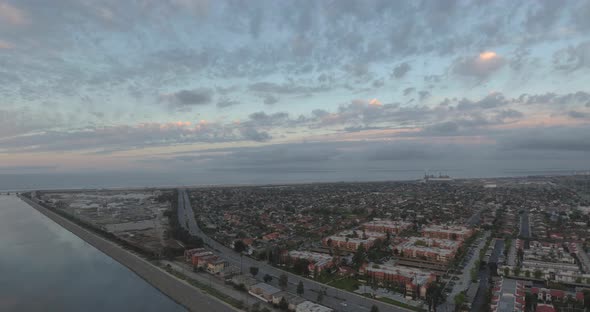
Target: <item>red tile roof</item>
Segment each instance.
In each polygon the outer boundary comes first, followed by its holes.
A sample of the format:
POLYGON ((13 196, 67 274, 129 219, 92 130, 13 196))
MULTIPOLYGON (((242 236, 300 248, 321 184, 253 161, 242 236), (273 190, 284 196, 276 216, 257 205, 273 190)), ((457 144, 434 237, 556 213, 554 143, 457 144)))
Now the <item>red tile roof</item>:
POLYGON ((550 293, 552 297, 562 298, 565 297, 565 292, 560 290, 552 290, 554 289, 550 290, 550 293))
POLYGON ((551 305, 539 304, 536 309, 535 312, 554 312, 556 311, 554 307, 551 305))

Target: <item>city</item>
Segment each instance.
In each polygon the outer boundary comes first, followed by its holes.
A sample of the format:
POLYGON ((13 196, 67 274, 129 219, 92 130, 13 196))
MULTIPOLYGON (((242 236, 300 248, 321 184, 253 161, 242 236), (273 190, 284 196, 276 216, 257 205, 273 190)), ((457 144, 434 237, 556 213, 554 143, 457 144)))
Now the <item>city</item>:
POLYGON ((239 309, 251 311, 483 311, 583 311, 589 304, 590 276, 589 245, 590 175, 482 179, 429 179, 401 182, 334 183, 163 189, 73 191, 39 191, 23 194, 35 202, 82 225, 140 255, 169 273, 186 281, 239 309))
POLYGON ((0 0, 0 312, 590 312, 590 0, 83 0, 0 0))

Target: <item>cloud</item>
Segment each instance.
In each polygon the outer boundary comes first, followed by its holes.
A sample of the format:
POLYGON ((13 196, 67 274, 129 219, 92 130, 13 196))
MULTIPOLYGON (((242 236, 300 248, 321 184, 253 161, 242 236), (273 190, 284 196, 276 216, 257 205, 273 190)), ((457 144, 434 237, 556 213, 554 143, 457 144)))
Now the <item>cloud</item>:
POLYGON ((172 106, 178 109, 184 109, 191 106, 198 105, 203 105, 210 104, 213 99, 213 90, 209 88, 197 88, 199 89, 185 90, 181 90, 170 94, 166 94, 162 96, 172 106))
POLYGON ((264 101, 263 99, 264 104, 269 105, 271 105, 275 104, 279 102, 279 98, 275 96, 271 95, 268 95, 264 96, 264 101))
POLYGON ((385 83, 384 79, 378 79, 373 81, 372 86, 375 88, 379 88, 383 87, 385 83))
POLYGON ((415 144, 408 144, 401 143, 397 144, 388 144, 384 146, 378 148, 374 151, 368 151, 368 160, 382 160, 388 161, 393 160, 398 161, 421 160, 433 159, 437 157, 433 152, 433 150, 425 146, 418 146, 415 144))
POLYGON ((428 91, 425 90, 418 92, 419 96, 419 100, 422 101, 430 97, 431 95, 432 94, 428 91))
POLYGON ((355 78, 366 78, 370 76, 371 74, 368 63, 353 63, 349 64, 345 64, 344 69, 347 73, 355 78))
POLYGON ((507 99, 503 94, 498 92, 495 92, 488 95, 481 99, 476 101, 464 98, 457 102, 457 109, 462 110, 470 110, 477 109, 475 110, 484 109, 489 109, 501 107, 508 105, 512 102, 507 99))
POLYGON ((514 134, 503 136, 499 138, 500 148, 511 150, 557 151, 579 151, 586 152, 590 151, 590 128, 586 127, 550 127, 535 129, 527 129, 514 134))
POLYGON ((278 112, 270 115, 263 112, 256 112, 249 115, 249 120, 255 124, 259 126, 274 126, 282 124, 290 119, 288 113, 282 112, 278 112))
POLYGON ((403 90, 403 95, 406 96, 407 96, 413 93, 416 89, 413 87, 408 87, 403 90))
POLYGON ((273 138, 272 137, 269 133, 263 131, 259 131, 252 127, 248 127, 240 130, 241 133, 244 138, 250 140, 258 142, 263 142, 268 141, 273 138))
POLYGON ((324 86, 311 86, 297 85, 296 83, 292 82, 281 84, 274 83, 270 82, 258 82, 248 86, 249 90, 254 92, 261 93, 291 94, 302 94, 320 92, 329 90, 324 86))
POLYGON ((561 49, 554 53, 553 58, 553 65, 556 70, 565 71, 574 71, 586 67, 590 67, 590 41, 586 41, 574 46, 570 46, 564 49, 561 49))
POLYGON ((11 43, 6 41, 0 40, 0 49, 10 49, 14 48, 14 45, 11 43))
POLYGON ((575 111, 577 110, 572 110, 567 113, 567 115, 570 117, 576 119, 583 119, 590 118, 590 114, 585 112, 575 111))
POLYGON ((496 120, 501 121, 503 121, 507 119, 520 119, 526 116, 522 112, 512 109, 504 109, 506 110, 501 110, 496 116, 496 120))
POLYGON ((216 105, 216 106, 220 108, 224 108, 237 105, 239 104, 239 101, 230 99, 231 98, 223 97, 219 99, 216 105))
POLYGON ((566 7, 563 4, 557 1, 540 1, 531 6, 528 11, 525 18, 524 24, 526 29, 531 32, 541 32, 546 31, 552 28, 556 24, 558 20, 561 16, 561 11, 566 7))
POLYGON ((13 26, 20 26, 29 25, 30 21, 24 12, 20 9, 8 3, 0 2, 0 23, 3 22, 13 26))
POLYGON ((396 79, 400 79, 404 77, 411 69, 411 66, 406 62, 403 63, 394 67, 392 74, 392 76, 396 78, 396 79))
POLYGON ((109 151, 131 150, 157 146, 168 146, 181 144, 212 143, 253 141, 262 142, 272 138, 267 132, 258 130, 255 125, 228 124, 226 125, 202 121, 196 124, 189 122, 180 121, 165 123, 143 123, 135 125, 122 125, 103 127, 91 127, 68 131, 52 130, 3 139, 0 151, 9 152, 67 151, 109 151))
POLYGON ((505 65, 505 60, 494 52, 488 51, 480 53, 478 56, 470 57, 464 57, 456 59, 451 66, 453 72, 458 75, 470 77, 474 77, 480 79, 485 79, 505 65))

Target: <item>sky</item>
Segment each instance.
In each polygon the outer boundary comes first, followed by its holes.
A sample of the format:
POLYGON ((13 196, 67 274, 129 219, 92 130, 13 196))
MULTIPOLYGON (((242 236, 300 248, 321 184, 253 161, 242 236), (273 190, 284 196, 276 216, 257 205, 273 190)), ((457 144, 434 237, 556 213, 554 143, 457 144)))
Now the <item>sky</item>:
POLYGON ((188 169, 235 170, 317 170, 328 167, 349 170, 411 169, 416 170, 489 167, 505 170, 532 169, 590 170, 590 1, 478 1, 300 0, 296 1, 120 0, 0 0, 0 173, 157 172, 183 172, 188 169))

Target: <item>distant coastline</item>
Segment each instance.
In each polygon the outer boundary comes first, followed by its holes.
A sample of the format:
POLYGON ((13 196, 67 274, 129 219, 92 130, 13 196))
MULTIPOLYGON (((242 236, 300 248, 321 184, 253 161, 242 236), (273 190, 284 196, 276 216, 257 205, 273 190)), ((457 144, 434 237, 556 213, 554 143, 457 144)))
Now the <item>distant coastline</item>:
MULTIPOLYGON (((406 170, 412 175, 405 175, 398 178, 392 177, 388 179, 325 180, 291 181, 273 181, 239 182, 201 183, 195 181, 192 183, 164 183, 158 184, 158 180, 149 180, 150 183, 143 185, 136 183, 116 182, 111 179, 94 183, 83 183, 79 181, 74 181, 65 185, 58 185, 52 186, 42 182, 37 185, 23 185, 24 183, 15 182, 14 176, 26 177, 30 178, 26 180, 33 180, 38 175, 46 177, 51 181, 55 181, 50 174, 36 174, 28 175, 4 174, 0 173, 0 192, 54 191, 82 191, 105 190, 134 190, 157 189, 194 188, 219 187, 275 186, 280 185, 328 184, 331 183, 361 183, 384 182, 409 182, 422 180, 424 172, 417 170, 406 170)), ((524 170, 512 169, 503 171, 504 175, 491 175, 473 176, 451 175, 454 180, 501 179, 535 177, 560 176, 565 176, 577 174, 590 174, 590 170, 547 169, 531 170, 524 170)), ((84 180, 92 180, 94 176, 87 176, 84 180)), ((80 176, 76 175, 77 178, 72 180, 77 180, 80 176)))

